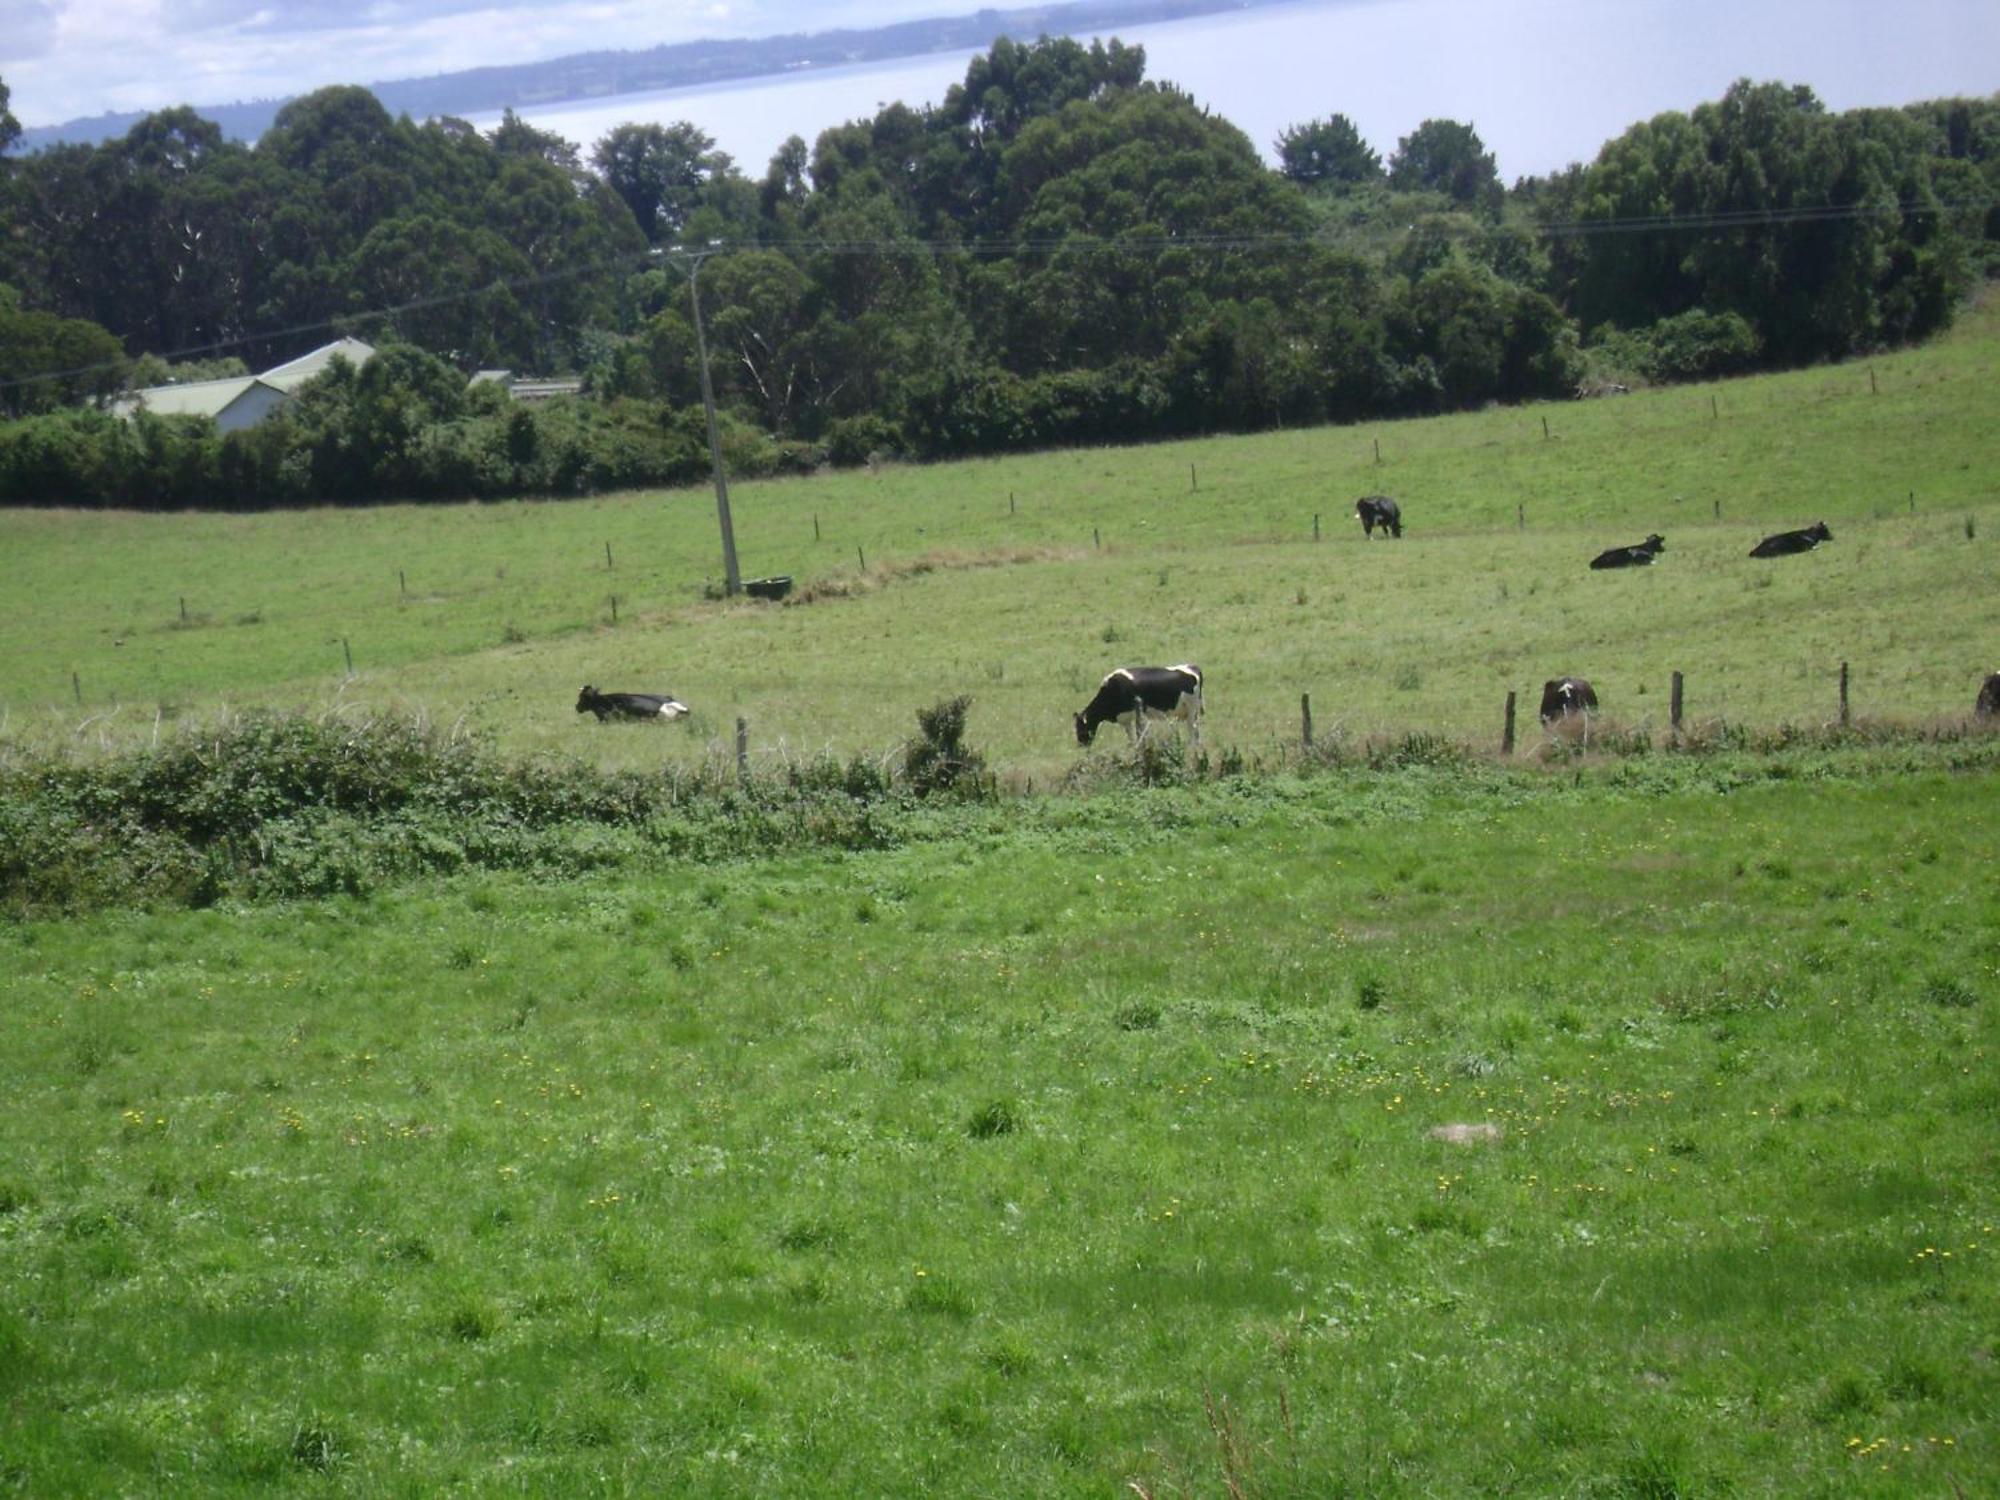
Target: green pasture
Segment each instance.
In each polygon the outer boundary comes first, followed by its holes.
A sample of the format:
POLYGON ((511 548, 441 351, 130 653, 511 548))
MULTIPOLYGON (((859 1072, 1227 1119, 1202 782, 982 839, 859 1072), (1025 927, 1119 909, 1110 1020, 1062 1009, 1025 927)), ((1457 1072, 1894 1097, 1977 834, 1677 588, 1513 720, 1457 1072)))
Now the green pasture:
POLYGON ((1671 672, 1685 674, 1689 718, 1765 727, 1833 718, 1840 661, 1852 663, 1854 712, 1923 720, 1964 716, 1982 673, 2000 662, 2000 601, 1989 557, 2000 523, 2000 436, 1992 394, 2000 368, 2000 303, 1990 301, 1940 344, 1863 363, 1608 399, 1396 423, 855 472, 732 487, 745 575, 790 573, 813 602, 776 606, 704 598, 721 573, 712 492, 702 489, 549 502, 189 516, 0 511, 0 740, 125 744, 229 707, 390 708, 482 732, 507 753, 571 753, 608 765, 680 764, 733 753, 734 721, 745 719, 754 757, 887 751, 912 731, 914 710, 961 691, 974 696, 971 738, 1014 777, 1056 777, 1076 760, 1067 719, 1111 665, 1195 660, 1210 677, 1209 742, 1270 759, 1297 742, 1303 693, 1322 737, 1422 730, 1497 743, 1505 697, 1567 672, 1592 678, 1614 725, 1664 728, 1671 672), (582 683, 678 693, 698 714, 676 731, 601 731, 572 712, 582 683), (1769 564, 1744 556, 1758 536, 1824 518, 1837 539, 1817 554, 1769 564), (1409 521, 1403 541, 1364 544, 1351 514, 1355 495, 1396 495, 1409 521), (1669 538, 1662 564, 1647 572, 1591 574, 1588 557, 1656 530, 1669 538))
POLYGON ((963 809, 956 834, 912 847, 559 881, 473 876, 330 902, 0 925, 0 1492, 30 1494, 1942 1496, 2000 1486, 2000 1177, 1995 1171, 2000 785, 1923 749, 1750 759, 1640 758, 1572 777, 1480 769, 1261 778, 963 809))

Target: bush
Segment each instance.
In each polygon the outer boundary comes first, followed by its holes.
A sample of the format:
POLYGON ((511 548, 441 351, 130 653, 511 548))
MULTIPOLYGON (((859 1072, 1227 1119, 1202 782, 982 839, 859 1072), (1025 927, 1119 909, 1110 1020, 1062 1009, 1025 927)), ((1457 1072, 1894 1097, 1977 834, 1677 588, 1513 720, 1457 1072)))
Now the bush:
MULTIPOLYGON (((714 859, 795 847, 883 848, 908 837, 914 825, 882 759, 820 758, 740 787, 702 772, 613 772, 500 761, 466 740, 443 737, 420 723, 386 716, 359 720, 254 714, 110 760, 89 763, 21 758, 0 765, 0 910, 22 915, 132 904, 206 905, 227 896, 267 899, 357 894, 412 876, 480 867, 569 874, 652 858, 714 859)), ((980 757, 962 746, 962 708, 936 722, 917 757, 919 794, 983 797, 993 789, 980 757)))
POLYGON ((917 712, 920 736, 905 752, 905 773, 910 789, 920 796, 946 795, 969 801, 990 795, 994 785, 981 754, 963 746, 966 717, 972 699, 962 695, 917 712))
POLYGON ((1659 384, 1713 379, 1747 372, 1757 367, 1762 352, 1760 337, 1746 318, 1734 312, 1713 314, 1698 308, 1627 333, 1608 327, 1594 339, 1587 356, 1592 375, 1599 380, 1636 379, 1659 384))
POLYGON ((863 465, 883 456, 893 456, 902 450, 904 441, 901 430, 893 423, 872 413, 834 420, 828 427, 825 440, 825 450, 828 460, 836 466, 851 467, 863 465))

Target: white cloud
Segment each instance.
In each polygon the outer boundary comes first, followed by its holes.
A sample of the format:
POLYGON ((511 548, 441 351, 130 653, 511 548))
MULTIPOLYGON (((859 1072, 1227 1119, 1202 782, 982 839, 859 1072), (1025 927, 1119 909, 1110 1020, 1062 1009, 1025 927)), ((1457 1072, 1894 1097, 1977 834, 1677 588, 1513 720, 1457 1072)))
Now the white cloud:
POLYGON ((0 0, 0 65, 43 56, 54 47, 57 35, 57 22, 60 6, 52 0, 0 0))

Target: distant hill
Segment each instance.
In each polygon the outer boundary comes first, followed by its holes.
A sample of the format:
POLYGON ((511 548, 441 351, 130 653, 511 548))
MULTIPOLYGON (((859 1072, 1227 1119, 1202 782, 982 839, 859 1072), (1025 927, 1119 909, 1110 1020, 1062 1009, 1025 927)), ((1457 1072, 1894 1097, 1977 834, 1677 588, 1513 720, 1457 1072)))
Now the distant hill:
MULTIPOLYGON (((484 68, 366 85, 389 111, 417 118, 460 116, 738 80, 988 46, 1002 34, 1024 41, 1042 35, 1090 34, 1123 25, 1160 22, 1274 4, 1283 0, 1076 0, 1063 4, 982 10, 970 16, 942 17, 862 30, 840 30, 743 40, 700 40, 639 50, 579 53, 539 63, 484 68)), ((31 151, 62 143, 94 143, 124 135, 147 112, 119 112, 23 129, 16 151, 31 151)), ((249 141, 260 136, 289 98, 195 106, 197 113, 220 126, 228 137, 249 141)))

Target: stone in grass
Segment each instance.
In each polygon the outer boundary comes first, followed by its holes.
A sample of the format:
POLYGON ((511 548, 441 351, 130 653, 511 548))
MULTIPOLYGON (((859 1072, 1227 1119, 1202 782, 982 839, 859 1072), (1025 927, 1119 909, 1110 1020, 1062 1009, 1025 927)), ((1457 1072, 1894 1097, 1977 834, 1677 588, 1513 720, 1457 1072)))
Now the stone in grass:
POLYGON ((1500 1126, 1490 1122, 1450 1123, 1434 1126, 1427 1131, 1428 1138, 1456 1145, 1467 1145, 1497 1142, 1501 1136, 1500 1126))

